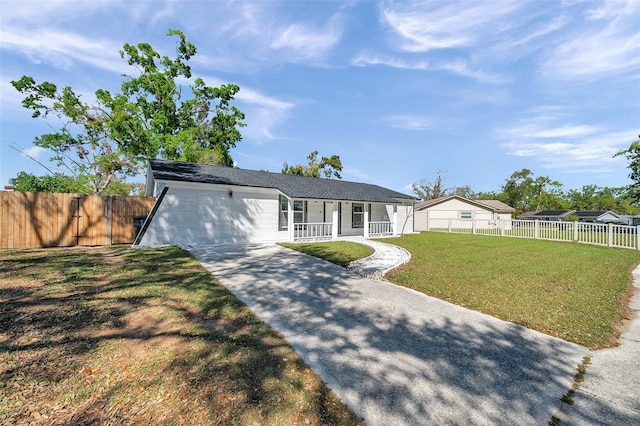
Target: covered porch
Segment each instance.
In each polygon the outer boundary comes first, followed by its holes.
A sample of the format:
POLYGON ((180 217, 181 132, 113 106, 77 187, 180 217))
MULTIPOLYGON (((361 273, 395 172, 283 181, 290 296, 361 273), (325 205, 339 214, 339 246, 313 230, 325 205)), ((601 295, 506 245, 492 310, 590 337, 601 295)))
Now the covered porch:
POLYGON ((296 242, 334 240, 344 237, 360 236, 366 238, 372 238, 397 235, 401 232, 402 224, 399 215, 404 207, 402 205, 368 202, 361 202, 338 200, 315 200, 311 199, 295 200, 282 196, 280 204, 280 228, 289 232, 289 241, 296 242), (294 224, 290 228, 288 224, 294 224))

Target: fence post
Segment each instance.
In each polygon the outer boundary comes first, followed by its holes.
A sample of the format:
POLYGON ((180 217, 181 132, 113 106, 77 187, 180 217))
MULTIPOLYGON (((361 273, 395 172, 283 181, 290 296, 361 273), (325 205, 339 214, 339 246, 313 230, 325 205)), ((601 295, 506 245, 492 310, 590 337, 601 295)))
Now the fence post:
POLYGON ((500 234, 502 236, 506 235, 505 234, 505 220, 501 220, 503 219, 499 220, 500 234))
MULTIPOLYGON (((116 197, 110 196, 106 196, 105 199, 106 228, 105 231, 105 245, 112 245, 112 237, 113 231, 112 233, 113 209, 113 199, 116 197)), ((134 238, 135 240, 135 235, 134 238)))
POLYGON ((640 225, 636 225, 636 249, 639 250, 640 250, 640 225))
POLYGON ((476 233, 476 220, 474 217, 472 220, 472 235, 476 233))
POLYGON ((539 231, 540 233, 539 221, 537 218, 534 222, 534 239, 539 239, 539 231))
POLYGON ((613 225, 612 223, 608 223, 607 228, 607 246, 610 247, 613 245, 613 225))
POLYGON ((577 242, 579 238, 579 234, 578 230, 579 226, 579 222, 578 221, 574 221, 573 224, 573 238, 574 242, 577 242))
POLYGON ((452 219, 450 218, 448 218, 448 232, 451 233, 452 231, 452 219))

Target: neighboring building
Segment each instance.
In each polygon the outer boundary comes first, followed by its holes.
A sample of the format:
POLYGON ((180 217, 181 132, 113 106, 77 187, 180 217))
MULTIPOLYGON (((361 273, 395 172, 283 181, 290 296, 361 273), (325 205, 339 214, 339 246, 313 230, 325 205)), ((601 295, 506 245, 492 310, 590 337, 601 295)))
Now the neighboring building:
POLYGON ((626 224, 630 223, 629 220, 611 211, 587 211, 565 210, 545 210, 547 211, 532 212, 528 212, 520 216, 519 219, 528 220, 557 221, 566 221, 571 217, 577 217, 577 221, 588 223, 607 223, 626 224))
POLYGON ((326 179, 163 160, 150 160, 147 178, 147 195, 157 196, 156 204, 143 226, 134 244, 140 246, 221 244, 226 243, 257 243, 333 239, 343 236, 379 236, 413 232, 413 197, 375 185, 338 180, 326 179))
POLYGON ((543 210, 526 217, 526 220, 531 220, 554 221, 566 221, 568 217, 575 213, 575 210, 543 210))
POLYGON ((572 214, 578 216, 580 222, 597 223, 606 223, 627 224, 627 222, 619 215, 611 211, 576 211, 572 214))
POLYGON ((443 220, 454 219, 466 220, 470 221, 474 219, 478 221, 478 226, 495 226, 495 221, 500 220, 510 220, 515 212, 515 209, 497 200, 471 200, 455 194, 418 203, 414 207, 415 212, 414 225, 415 231, 426 231, 431 227, 430 222, 442 222, 443 220))

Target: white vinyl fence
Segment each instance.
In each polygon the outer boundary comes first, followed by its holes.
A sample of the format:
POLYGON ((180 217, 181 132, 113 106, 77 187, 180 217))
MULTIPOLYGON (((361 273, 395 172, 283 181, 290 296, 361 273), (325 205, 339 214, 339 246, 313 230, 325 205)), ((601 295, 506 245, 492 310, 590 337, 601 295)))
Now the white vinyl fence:
POLYGON ((525 220, 486 220, 476 219, 470 220, 446 218, 429 218, 426 231, 476 234, 561 241, 574 242, 612 247, 640 250, 640 226, 634 226, 592 223, 553 221, 525 220))

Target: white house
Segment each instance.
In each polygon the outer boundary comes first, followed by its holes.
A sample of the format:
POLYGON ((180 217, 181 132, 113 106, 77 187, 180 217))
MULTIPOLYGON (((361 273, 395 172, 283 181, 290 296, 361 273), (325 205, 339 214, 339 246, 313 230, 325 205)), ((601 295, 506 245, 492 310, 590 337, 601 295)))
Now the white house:
POLYGON ((375 185, 337 180, 317 178, 164 160, 150 160, 147 178, 147 194, 156 196, 157 200, 135 241, 135 246, 186 245, 237 243, 283 242, 337 239, 342 236, 362 236, 366 238, 413 232, 413 197, 375 185))
POLYGON ((455 220, 459 224, 465 221, 471 222, 475 221, 477 227, 491 227, 495 226, 497 220, 507 220, 511 219, 515 209, 497 200, 471 200, 458 195, 450 195, 417 203, 414 207, 415 212, 414 216, 414 227, 415 231, 426 231, 432 228, 436 228, 447 227, 447 223, 451 220, 455 220))

